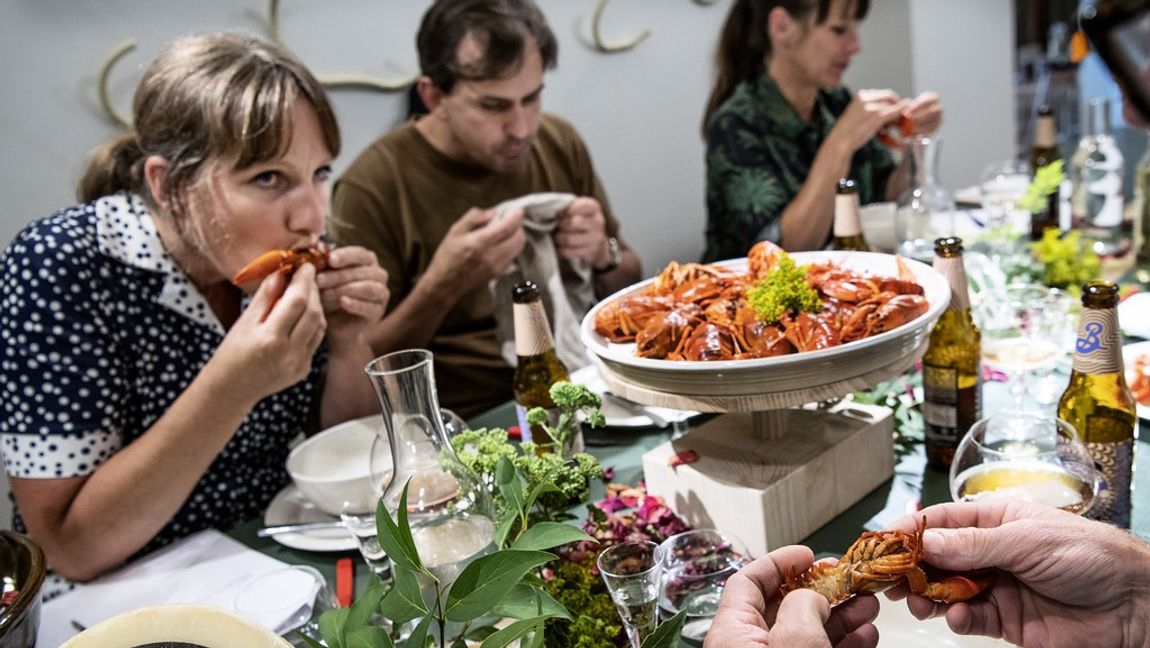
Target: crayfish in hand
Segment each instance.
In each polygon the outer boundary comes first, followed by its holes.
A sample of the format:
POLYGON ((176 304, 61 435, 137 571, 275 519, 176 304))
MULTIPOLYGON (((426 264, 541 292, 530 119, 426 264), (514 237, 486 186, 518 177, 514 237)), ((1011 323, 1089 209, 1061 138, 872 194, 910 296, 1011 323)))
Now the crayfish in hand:
POLYGON ((779 592, 784 595, 799 588, 812 589, 825 597, 831 605, 836 605, 861 592, 878 592, 890 588, 905 579, 912 592, 938 602, 951 603, 968 600, 991 584, 993 575, 968 576, 945 574, 933 579, 927 573, 937 571, 921 562, 922 537, 926 522, 924 517, 915 533, 896 531, 867 532, 862 534, 840 559, 836 565, 817 563, 798 576, 789 573, 779 592))
POLYGON ((231 282, 238 286, 251 282, 259 281, 276 272, 281 272, 289 275, 304 264, 309 263, 313 264, 318 272, 326 268, 329 249, 323 242, 316 245, 296 250, 272 250, 260 255, 234 275, 231 282))

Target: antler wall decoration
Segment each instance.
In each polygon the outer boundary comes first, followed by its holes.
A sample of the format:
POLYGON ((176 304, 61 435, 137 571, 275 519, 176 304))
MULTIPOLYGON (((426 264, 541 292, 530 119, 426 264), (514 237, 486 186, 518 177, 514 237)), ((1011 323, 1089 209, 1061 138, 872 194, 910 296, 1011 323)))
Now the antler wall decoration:
POLYGON ((598 0, 592 19, 591 30, 594 44, 597 49, 606 53, 615 53, 627 51, 635 47, 649 37, 653 31, 646 29, 628 39, 613 43, 607 43, 602 35, 601 25, 604 13, 609 0, 598 0))

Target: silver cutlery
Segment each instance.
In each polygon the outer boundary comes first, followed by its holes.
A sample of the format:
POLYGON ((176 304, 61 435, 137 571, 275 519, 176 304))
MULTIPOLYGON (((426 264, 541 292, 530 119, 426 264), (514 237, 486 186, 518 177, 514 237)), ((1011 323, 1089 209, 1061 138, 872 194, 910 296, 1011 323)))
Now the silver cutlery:
POLYGON ((277 525, 260 528, 257 532, 257 537, 268 537, 279 534, 318 530, 324 530, 346 528, 345 523, 341 520, 335 520, 331 521, 325 521, 293 524, 277 525))
POLYGON ((613 404, 636 416, 642 416, 650 419, 653 425, 659 428, 664 428, 670 424, 666 419, 654 412, 649 408, 639 403, 627 399, 607 389, 600 395, 613 404))

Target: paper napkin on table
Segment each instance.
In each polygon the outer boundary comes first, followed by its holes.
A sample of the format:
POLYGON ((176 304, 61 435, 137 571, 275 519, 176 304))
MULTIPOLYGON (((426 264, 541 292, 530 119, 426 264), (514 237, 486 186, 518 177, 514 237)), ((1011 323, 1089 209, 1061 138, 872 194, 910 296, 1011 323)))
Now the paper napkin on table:
MULTIPOLYGON (((180 603, 196 603, 213 604, 233 612, 237 593, 257 578, 289 566, 282 562, 250 548, 216 530, 206 530, 188 537, 93 581, 78 585, 72 590, 43 604, 38 646, 42 648, 55 648, 76 633, 73 620, 86 628, 121 613, 147 606, 180 603)), ((251 619, 276 632, 295 610, 286 610, 281 618, 257 618, 251 619)))

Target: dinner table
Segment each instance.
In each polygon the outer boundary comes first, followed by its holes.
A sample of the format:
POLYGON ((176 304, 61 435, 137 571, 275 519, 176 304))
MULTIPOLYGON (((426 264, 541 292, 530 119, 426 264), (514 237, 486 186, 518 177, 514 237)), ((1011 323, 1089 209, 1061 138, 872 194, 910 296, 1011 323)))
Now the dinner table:
MULTIPOLYGON (((951 501, 947 473, 927 467, 923 444, 914 430, 902 429, 902 441, 892 440, 892 450, 896 455, 894 476, 872 491, 861 496, 858 501, 801 541, 812 549, 817 557, 839 556, 862 532, 885 529, 893 520, 932 504, 951 501)), ((716 415, 700 414, 685 419, 681 424, 662 427, 630 424, 624 427, 585 428, 586 450, 613 472, 612 482, 630 485, 643 481, 642 454, 716 415)), ((260 519, 254 519, 230 531, 229 535, 245 545, 289 564, 309 565, 318 569, 334 588, 337 559, 350 557, 356 566, 354 590, 361 594, 372 576, 357 550, 327 553, 306 551, 285 546, 270 538, 259 538, 257 532, 264 522, 260 519)), ((1150 492, 1150 439, 1141 438, 1136 442, 1134 483, 1136 493, 1150 492)), ((513 402, 508 402, 467 421, 471 428, 513 426, 516 422, 513 402)), ((984 384, 984 416, 1011 408, 1011 400, 1005 383, 991 380, 984 384)), ((1145 504, 1135 494, 1131 529, 1143 539, 1150 540, 1150 504, 1145 504)), ((941 644, 934 640, 922 645, 942 645, 954 647, 1000 645, 986 640, 955 637, 941 644)), ((591 502, 604 497, 605 483, 592 485, 591 502)), ((931 619, 931 633, 946 632, 943 619, 931 619)), ((885 604, 878 623, 882 634, 884 615, 896 605, 885 604)), ((913 621, 905 611, 905 606, 897 605, 901 610, 899 622, 913 621)), ((1053 413, 1054 403, 1036 406, 1053 413)), ((1068 377, 1063 368, 1057 376, 1068 377)))

